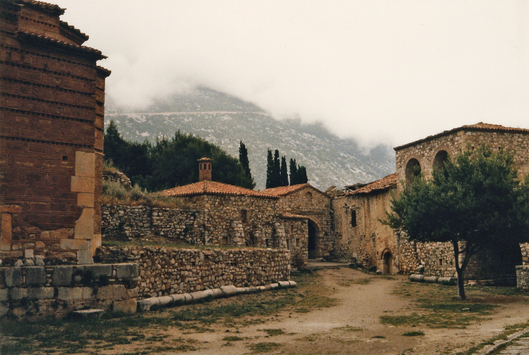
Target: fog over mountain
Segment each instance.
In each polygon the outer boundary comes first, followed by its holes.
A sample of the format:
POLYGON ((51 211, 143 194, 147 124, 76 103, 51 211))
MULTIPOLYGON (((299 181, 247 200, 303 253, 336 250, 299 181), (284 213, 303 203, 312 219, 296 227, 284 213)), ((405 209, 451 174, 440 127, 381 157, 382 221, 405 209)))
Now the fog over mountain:
POLYGON ((334 185, 339 188, 359 182, 371 182, 395 171, 394 153, 390 146, 380 145, 368 151, 363 150, 353 139, 341 139, 331 133, 321 123, 305 124, 298 119, 277 120, 258 106, 220 92, 201 87, 157 102, 141 112, 118 107, 109 100, 106 105, 106 125, 111 119, 115 121, 121 134, 126 140, 141 141, 147 140, 154 142, 157 137, 165 136, 169 138, 178 130, 199 136, 221 147, 231 155, 238 158, 239 141, 243 141, 248 149, 251 172, 257 184, 257 189, 264 189, 266 178, 267 149, 278 149, 283 157, 296 159, 297 163, 307 168, 309 183, 322 190, 334 185))

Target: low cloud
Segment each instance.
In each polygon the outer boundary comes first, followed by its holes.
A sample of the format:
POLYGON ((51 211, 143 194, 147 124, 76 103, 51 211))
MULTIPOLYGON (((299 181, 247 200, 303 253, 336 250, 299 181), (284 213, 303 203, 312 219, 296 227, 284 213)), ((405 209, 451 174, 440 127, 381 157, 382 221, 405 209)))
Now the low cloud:
POLYGON ((140 109, 160 98, 190 90, 196 86, 206 86, 257 104, 279 118, 298 117, 304 122, 320 121, 333 132, 342 137, 353 137, 366 146, 382 143, 398 145, 447 129, 480 121, 529 128, 529 5, 523 1, 433 1, 413 0, 375 1, 160 1, 152 2, 128 0, 93 1, 60 0, 59 5, 68 9, 62 19, 91 36, 86 45, 102 50, 108 58, 100 63, 113 71, 107 81, 107 94, 118 103, 140 109))

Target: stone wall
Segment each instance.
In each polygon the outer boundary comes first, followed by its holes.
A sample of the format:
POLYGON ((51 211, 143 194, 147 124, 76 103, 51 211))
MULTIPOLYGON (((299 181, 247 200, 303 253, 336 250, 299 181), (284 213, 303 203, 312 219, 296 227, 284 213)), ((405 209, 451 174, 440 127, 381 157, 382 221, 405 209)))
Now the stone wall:
POLYGON ((58 317, 63 316, 74 310, 86 308, 97 308, 109 311, 136 312, 138 270, 137 265, 128 263, 99 265, 44 265, 42 259, 34 266, 28 266, 0 267, 0 318, 5 316, 26 318, 41 317, 51 315, 58 317))
POLYGON ((203 195, 180 197, 187 203, 203 213, 202 226, 201 244, 243 246, 285 248, 286 244, 284 240, 284 228, 277 207, 277 199, 273 198, 238 195, 203 195))
POLYGON ((159 247, 102 247, 98 252, 98 257, 105 262, 138 262, 138 296, 143 297, 150 297, 198 291, 215 288, 227 285, 234 285, 238 287, 249 286, 259 286, 290 278, 290 254, 288 250, 257 249, 233 249, 229 250, 211 249, 175 249, 159 247))
POLYGON ((169 208, 161 208, 146 206, 102 205, 102 230, 104 235, 120 234, 131 238, 135 238, 141 236, 147 236, 151 234, 163 236, 172 239, 180 239, 192 244, 199 245, 204 244, 203 214, 196 211, 192 211, 169 208))

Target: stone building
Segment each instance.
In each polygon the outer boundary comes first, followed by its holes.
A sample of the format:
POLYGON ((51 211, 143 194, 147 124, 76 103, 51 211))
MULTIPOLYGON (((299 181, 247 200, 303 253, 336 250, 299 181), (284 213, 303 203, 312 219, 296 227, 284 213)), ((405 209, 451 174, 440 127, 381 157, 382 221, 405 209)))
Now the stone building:
POLYGON ((1 220, 0 257, 30 257, 34 255, 65 259, 80 263, 90 263, 95 249, 101 242, 101 218, 100 203, 104 125, 104 99, 105 79, 111 72, 97 65, 98 60, 105 58, 100 51, 82 45, 89 37, 59 18, 65 11, 59 6, 33 0, 0 0, 0 7, 0 81, 0 206, 1 220))
MULTIPOLYGON (((421 171, 426 178, 430 178, 434 168, 441 166, 448 157, 453 157, 466 149, 474 149, 483 144, 488 144, 493 150, 506 149, 514 152, 514 162, 521 178, 529 173, 529 130, 482 123, 448 130, 395 148, 396 156, 396 173, 364 186, 354 186, 352 190, 334 198, 332 202, 334 214, 334 229, 336 240, 336 255, 341 258, 354 260, 367 267, 375 265, 381 272, 396 273, 412 273, 419 265, 423 265, 425 274, 437 276, 454 276, 454 271, 452 246, 446 243, 411 243, 380 222, 389 209, 391 196, 421 171)), ((521 256, 517 250, 513 259, 513 250, 507 246, 500 245, 494 250, 488 250, 474 257, 467 268, 467 275, 469 279, 494 281, 502 279, 506 280, 514 276, 514 265, 521 264, 521 256)))
POLYGON ((357 186, 352 190, 334 198, 332 202, 334 213, 335 253, 337 257, 356 262, 368 268, 374 266, 385 273, 395 273, 399 271, 394 259, 398 253, 397 239, 394 232, 389 226, 383 224, 379 221, 389 209, 391 194, 395 192, 397 184, 396 174, 392 174, 381 179, 363 186, 357 186))
POLYGON ((327 195, 309 184, 303 184, 266 189, 262 193, 269 196, 273 196, 279 198, 278 207, 284 220, 288 248, 292 251, 298 251, 301 246, 307 246, 302 252, 306 252, 309 259, 325 257, 329 256, 334 247, 334 238, 332 228, 332 221, 331 198, 327 195), (299 238, 300 234, 304 237, 299 238))

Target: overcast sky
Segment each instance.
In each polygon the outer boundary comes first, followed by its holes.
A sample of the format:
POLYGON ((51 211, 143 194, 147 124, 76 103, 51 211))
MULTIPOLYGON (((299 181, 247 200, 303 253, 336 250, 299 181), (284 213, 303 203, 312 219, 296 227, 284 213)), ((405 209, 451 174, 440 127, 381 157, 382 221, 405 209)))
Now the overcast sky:
POLYGON ((320 121, 339 137, 354 137, 365 145, 383 143, 395 146, 452 128, 481 121, 515 127, 529 128, 529 1, 404 0, 288 1, 159 0, 153 1, 121 0, 56 0, 67 11, 61 18, 90 36, 86 45, 100 50, 109 58, 98 63, 113 71, 107 82, 107 94, 122 104, 143 108, 154 99, 200 86, 206 86, 257 104, 277 117, 298 117, 305 122, 320 121))

